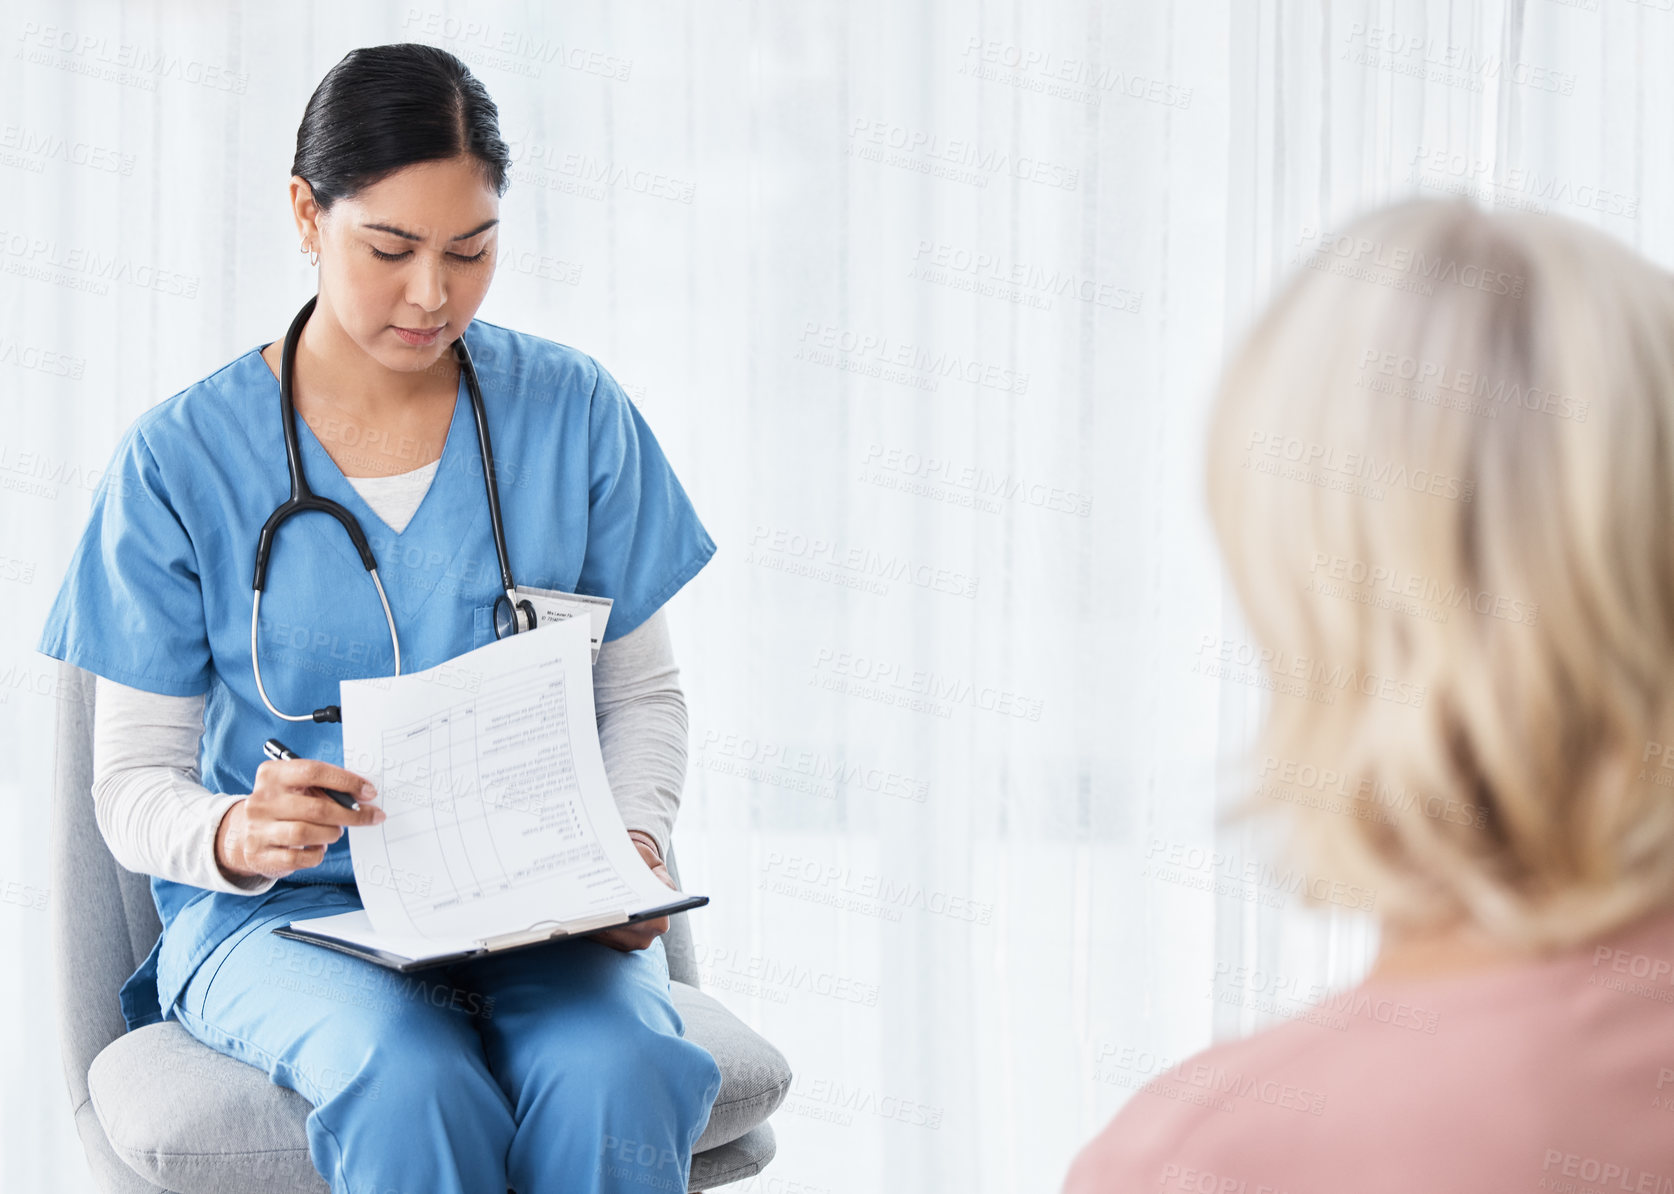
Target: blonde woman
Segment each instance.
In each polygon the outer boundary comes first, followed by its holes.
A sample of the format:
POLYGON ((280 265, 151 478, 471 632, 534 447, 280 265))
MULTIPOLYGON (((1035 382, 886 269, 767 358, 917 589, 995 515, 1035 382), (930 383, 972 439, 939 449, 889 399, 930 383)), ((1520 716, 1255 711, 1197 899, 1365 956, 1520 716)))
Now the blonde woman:
POLYGON ((1303 687, 1275 693, 1252 756, 1289 827, 1296 862, 1375 893, 1382 953, 1338 1022, 1297 1022, 1214 1047, 1160 1077, 1127 1104, 1074 1161, 1065 1191, 1371 1192, 1674 1190, 1674 494, 1674 278, 1613 239, 1563 218, 1488 214, 1462 203, 1412 201, 1363 216, 1295 275, 1229 362, 1212 416, 1206 479, 1214 528, 1254 638, 1303 687), (1332 701, 1307 700, 1306 686, 1340 673, 1379 680, 1331 686, 1332 701))

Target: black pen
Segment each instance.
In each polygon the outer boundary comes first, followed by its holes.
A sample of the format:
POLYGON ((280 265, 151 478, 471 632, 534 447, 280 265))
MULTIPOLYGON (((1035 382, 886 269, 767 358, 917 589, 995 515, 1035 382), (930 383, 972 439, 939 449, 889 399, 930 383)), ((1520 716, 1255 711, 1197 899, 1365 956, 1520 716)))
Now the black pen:
MULTIPOLYGON (((270 738, 263 743, 264 754, 270 759, 279 760, 296 759, 300 757, 275 738, 270 738)), ((358 811, 360 807, 359 803, 347 793, 337 790, 323 787, 319 789, 342 806, 352 811, 358 811)))

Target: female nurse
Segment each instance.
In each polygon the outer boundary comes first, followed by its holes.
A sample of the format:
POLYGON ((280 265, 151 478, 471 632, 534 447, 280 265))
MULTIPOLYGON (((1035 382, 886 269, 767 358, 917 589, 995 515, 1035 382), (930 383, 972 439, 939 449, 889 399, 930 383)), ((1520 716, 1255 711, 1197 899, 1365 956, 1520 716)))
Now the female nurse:
MULTIPOLYGON (((688 1040, 670 999, 662 920, 409 975, 268 933, 276 923, 360 908, 345 827, 382 820, 374 794, 351 813, 318 789, 363 790, 364 778, 343 768, 338 724, 281 718, 334 704, 340 679, 392 674, 396 662, 383 604, 340 521, 312 510, 286 520, 273 542, 256 629, 263 693, 252 669, 252 571, 262 525, 291 492, 280 403, 281 344, 251 350, 140 416, 120 441, 41 637, 40 650, 97 674, 94 801, 102 833, 123 866, 149 874, 163 934, 120 995, 128 1028, 174 1017, 199 1041, 261 1069, 314 1104, 306 1123, 310 1158, 334 1191, 457 1194, 686 1190, 691 1152, 721 1085, 715 1059, 688 1040), (267 762, 261 743, 280 736, 301 758, 267 762)), ((426 669, 495 639, 494 599, 502 592, 475 421, 453 342, 463 336, 480 381, 506 542, 518 586, 608 597, 613 604, 594 670, 600 735, 613 792, 645 864, 660 877, 685 765, 685 713, 660 608, 716 550, 649 429, 613 378, 584 352, 474 318, 493 276, 509 157, 489 94, 455 56, 407 43, 352 51, 318 84, 300 124, 289 192, 303 248, 319 266, 318 292, 295 345, 291 371, 301 465, 312 491, 344 505, 363 527, 399 638, 401 671, 426 669)))

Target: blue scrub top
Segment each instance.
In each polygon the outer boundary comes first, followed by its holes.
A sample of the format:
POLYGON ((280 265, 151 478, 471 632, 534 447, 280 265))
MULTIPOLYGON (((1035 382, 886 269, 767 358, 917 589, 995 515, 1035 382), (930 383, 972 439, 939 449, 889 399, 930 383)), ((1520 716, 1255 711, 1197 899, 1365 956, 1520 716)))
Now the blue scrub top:
MULTIPOLYGON (((341 726, 274 719, 255 690, 249 643, 255 551, 261 525, 289 494, 278 383, 257 347, 141 415, 123 436, 93 498, 90 517, 39 639, 40 652, 131 687, 168 695, 206 695, 198 774, 212 793, 249 793, 266 738, 277 735, 301 755, 342 763, 341 726)), ((647 424, 613 377, 585 352, 477 319, 464 332, 479 378, 492 443, 511 569, 517 584, 613 598, 605 642, 634 630, 701 569, 716 549, 647 424)), ((446 443, 431 486, 405 529, 398 535, 369 508, 301 418, 296 419, 304 470, 314 492, 341 503, 358 519, 373 551, 400 638, 403 673, 425 669, 493 640, 492 607, 501 587, 474 418, 462 376, 446 443)), ((276 707, 293 715, 338 702, 339 680, 392 674, 394 656, 378 595, 342 526, 329 515, 311 511, 286 520, 272 546, 261 611, 262 678, 276 707)), ((316 866, 295 872, 259 895, 213 892, 154 876, 150 883, 163 931, 147 959, 121 989, 121 1006, 128 1030, 164 1019, 200 961, 271 899, 305 884, 355 884, 346 833, 316 866)))

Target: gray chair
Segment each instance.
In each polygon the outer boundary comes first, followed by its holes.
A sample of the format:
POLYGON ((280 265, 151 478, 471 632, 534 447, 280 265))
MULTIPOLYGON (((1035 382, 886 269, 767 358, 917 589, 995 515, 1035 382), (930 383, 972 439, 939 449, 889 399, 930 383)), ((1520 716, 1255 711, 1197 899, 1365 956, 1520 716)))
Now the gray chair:
MULTIPOLYGON (((273 1084, 263 1071, 208 1048, 171 1020, 126 1032, 118 1000, 119 989, 149 953, 161 929, 146 876, 125 870, 112 857, 97 826, 91 796, 91 747, 95 687, 92 673, 60 664, 52 846, 52 934, 61 1008, 61 1050, 75 1121, 99 1190, 116 1194, 330 1194, 307 1152, 304 1120, 312 1107, 300 1094, 273 1084)), ((673 997, 689 1038, 709 1049, 722 1070, 723 1086, 692 1157, 690 1191, 711 1189, 758 1174, 775 1154, 775 1138, 767 1118, 786 1096, 792 1074, 781 1053, 700 990, 687 914, 677 914, 665 938, 673 997)))

